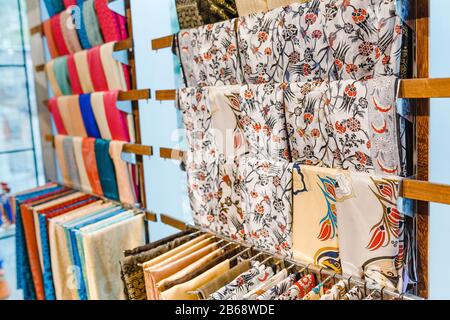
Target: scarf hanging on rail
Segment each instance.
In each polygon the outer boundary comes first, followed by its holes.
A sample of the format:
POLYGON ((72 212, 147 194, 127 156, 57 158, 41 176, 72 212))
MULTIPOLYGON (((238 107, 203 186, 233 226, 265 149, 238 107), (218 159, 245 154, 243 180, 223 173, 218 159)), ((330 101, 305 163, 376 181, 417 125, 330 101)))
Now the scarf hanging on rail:
POLYGON ((53 38, 56 44, 57 49, 59 56, 64 56, 70 54, 69 50, 67 47, 63 34, 62 26, 60 16, 59 14, 54 16, 50 18, 51 27, 53 38))
POLYGON ((132 176, 132 166, 126 163, 122 158, 122 152, 125 142, 115 141, 111 141, 110 146, 109 152, 112 159, 115 167, 115 171, 117 178, 117 182, 120 202, 126 204, 133 205, 137 203, 137 198, 135 193, 135 189, 134 182, 132 176))
POLYGON ((95 9, 94 0, 87 0, 82 3, 82 12, 83 22, 86 29, 87 36, 89 44, 89 47, 84 49, 86 49, 100 45, 104 43, 95 9))
POLYGON ((49 101, 49 110, 51 114, 58 134, 63 135, 68 135, 68 133, 65 127, 60 111, 59 112, 58 102, 56 98, 51 98, 49 101))
POLYGON ((242 83, 242 75, 240 69, 237 49, 236 28, 236 20, 230 20, 196 28, 180 31, 178 36, 179 46, 179 53, 187 84, 187 86, 205 86, 232 85, 242 83))
POLYGON ((51 58, 54 59, 59 56, 58 48, 53 35, 51 23, 51 19, 47 20, 42 23, 42 27, 44 35, 46 38, 49 51, 51 58))
POLYGON ((82 143, 82 147, 84 166, 86 168, 88 177, 92 190, 94 194, 102 196, 103 192, 99 175, 95 153, 95 143, 96 139, 92 138, 85 138, 82 143))
POLYGON ((64 10, 63 2, 58 0, 44 0, 45 5, 48 13, 51 17, 64 10))
POLYGON ((116 140, 121 141, 130 142, 130 138, 127 120, 127 116, 124 112, 119 110, 117 104, 118 97, 119 91, 112 91, 101 93, 103 97, 106 117, 111 134, 112 140, 116 140))
POLYGON ((106 79, 105 70, 103 67, 101 58, 100 47, 96 47, 89 50, 87 56, 88 54, 88 63, 91 77, 94 89, 95 92, 102 91, 108 91, 108 84, 106 79))
POLYGON ((113 162, 109 155, 110 141, 99 139, 95 140, 95 154, 97 162, 97 167, 99 171, 99 175, 103 192, 106 198, 118 201, 119 199, 118 189, 115 171, 113 162))
POLYGON ((295 164, 294 169, 293 214, 294 218, 293 229, 293 244, 294 258, 299 261, 303 261, 328 268, 336 272, 341 273, 341 264, 339 253, 336 200, 336 170, 295 164))
POLYGON ((94 115, 98 126, 100 131, 101 137, 106 140, 112 140, 112 134, 109 127, 106 112, 104 96, 102 92, 91 93, 91 103, 94 115))
POLYGON ((120 90, 125 91, 129 89, 130 87, 126 80, 129 79, 128 69, 127 66, 118 61, 114 59, 113 54, 114 50, 115 42, 113 42, 100 46, 101 63, 105 71, 105 75, 107 82, 109 90, 120 90))
POLYGON ((78 95, 83 93, 83 92, 78 74, 75 62, 74 55, 69 55, 67 58, 67 65, 70 82, 73 93, 73 94, 78 95))
POLYGON ((91 94, 83 94, 79 96, 79 100, 80 108, 83 120, 84 126, 86 130, 88 137, 95 138, 101 138, 100 132, 98 127, 92 107, 91 100, 91 94))
POLYGON ((93 191, 89 180, 86 166, 83 157, 83 151, 82 147, 83 143, 83 138, 81 137, 73 137, 73 142, 74 152, 76 163, 78 169, 80 180, 80 189, 88 193, 93 193, 93 191))
POLYGON ((79 40, 77 32, 77 27, 74 22, 74 20, 71 13, 67 11, 60 12, 60 19, 61 27, 63 38, 66 44, 67 50, 68 48, 69 53, 75 53, 82 50, 79 40))
POLYGON ((108 0, 96 0, 94 3, 97 15, 98 23, 102 32, 103 38, 105 43, 116 41, 125 40, 128 36, 126 28, 126 18, 110 10, 108 6, 108 0))

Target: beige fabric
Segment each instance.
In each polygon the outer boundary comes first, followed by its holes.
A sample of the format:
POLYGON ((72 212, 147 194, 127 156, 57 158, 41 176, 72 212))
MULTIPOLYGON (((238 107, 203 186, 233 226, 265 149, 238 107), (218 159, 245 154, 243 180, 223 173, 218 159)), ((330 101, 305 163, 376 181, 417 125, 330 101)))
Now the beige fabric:
POLYGON ((128 165, 122 158, 122 152, 123 148, 126 143, 121 141, 111 141, 110 144, 109 152, 114 164, 117 182, 119 194, 120 202, 131 205, 135 205, 137 201, 135 192, 134 188, 134 184, 132 180, 131 169, 132 171, 131 165, 128 165))
POLYGON ((72 183, 68 168, 67 169, 65 158, 65 154, 63 144, 65 136, 60 135, 56 135, 54 141, 55 145, 55 149, 57 156, 57 158, 63 181, 64 185, 69 187, 73 184, 72 183))
POLYGON ((94 115, 101 135, 103 139, 108 140, 112 140, 112 136, 107 119, 105 109, 104 98, 104 94, 101 92, 91 93, 91 104, 94 115))
POLYGON ((268 10, 267 0, 236 0, 236 4, 238 11, 239 16, 245 16, 256 13, 269 11, 268 10))
POLYGON ((168 259, 177 254, 202 241, 209 237, 210 236, 205 234, 191 240, 182 245, 179 246, 171 250, 160 256, 153 259, 143 264, 143 268, 147 268, 149 267, 156 266, 160 263, 167 259, 168 259))
POLYGON ((294 168, 293 173, 294 184, 293 227, 293 253, 296 260, 303 261, 331 268, 335 271, 340 272, 341 268, 339 258, 335 259, 338 254, 338 236, 336 220, 335 182, 337 170, 312 166, 300 165, 301 175, 294 168))
POLYGON ((55 96, 62 96, 62 93, 58 83, 56 79, 56 76, 53 68, 54 60, 50 60, 45 66, 45 72, 50 83, 50 85, 55 96))
POLYGON ((83 153, 82 148, 83 138, 79 137, 74 137, 73 139, 73 143, 75 159, 76 161, 80 179, 81 187, 82 190, 90 194, 94 193, 93 192, 92 187, 89 180, 83 157, 83 153))
POLYGON ((158 288, 158 293, 160 297, 161 288, 165 288, 168 283, 175 281, 184 277, 205 265, 209 262, 217 257, 218 257, 225 253, 224 249, 220 248, 200 259, 194 263, 187 267, 168 277, 164 279, 157 283, 156 288, 158 288))
POLYGON ((75 130, 73 120, 71 117, 70 105, 70 101, 71 97, 69 96, 61 96, 63 97, 58 97, 56 101, 57 105, 59 111, 65 128, 67 132, 67 135, 74 136, 75 134, 75 130))
POLYGON ((73 136, 84 137, 88 137, 84 124, 84 123, 79 103, 79 96, 77 95, 73 95, 71 96, 67 96, 68 102, 68 109, 73 132, 73 133, 69 134, 73 136))
POLYGON ((51 207, 74 199, 82 195, 83 195, 83 193, 77 192, 64 197, 60 198, 57 199, 38 206, 33 207, 33 215, 35 227, 35 233, 38 246, 39 256, 42 270, 44 270, 43 261, 42 244, 41 237, 41 233, 39 220, 38 211, 44 210, 51 207))
POLYGON ((101 59, 107 82, 109 90, 127 90, 127 86, 123 70, 123 66, 122 63, 114 59, 113 54, 115 42, 110 42, 105 44, 100 47, 100 51, 101 59))
POLYGON ((92 80, 90 75, 90 71, 88 61, 88 53, 85 49, 84 51, 81 51, 74 54, 74 59, 78 75, 83 92, 84 93, 91 93, 95 91, 93 85, 92 80))
POLYGON ((67 241, 63 230, 60 226, 60 224, 88 214, 97 210, 105 209, 111 206, 111 204, 104 204, 100 201, 93 204, 71 212, 64 215, 53 218, 49 220, 48 232, 49 238, 52 272, 56 298, 58 300, 75 300, 78 296, 75 288, 70 285, 75 283, 71 275, 69 276, 70 259, 67 252, 67 241))
POLYGON ((118 262, 122 256, 124 250, 135 248, 145 243, 144 220, 144 215, 141 214, 90 233, 82 234, 82 239, 85 256, 85 266, 89 292, 89 298, 92 300, 124 300, 125 298, 122 281, 120 281, 120 265, 118 262))
POLYGON ((226 260, 216 266, 205 272, 199 276, 189 281, 179 285, 177 285, 164 292, 161 293, 162 300, 198 300, 198 296, 194 294, 189 294, 190 291, 195 291, 202 286, 211 281, 225 272, 229 271, 230 267, 230 260, 226 260))
POLYGON ((263 294, 268 290, 277 284, 287 278, 288 273, 286 269, 283 269, 283 270, 279 272, 270 278, 265 282, 262 283, 254 289, 250 291, 246 294, 244 295, 243 300, 255 300, 258 296, 263 294))
POLYGON ((217 244, 215 243, 209 245, 186 256, 172 262, 158 267, 152 267, 144 269, 144 276, 148 300, 157 300, 159 296, 159 292, 156 286, 158 282, 172 275, 202 258, 212 252, 217 248, 217 244))

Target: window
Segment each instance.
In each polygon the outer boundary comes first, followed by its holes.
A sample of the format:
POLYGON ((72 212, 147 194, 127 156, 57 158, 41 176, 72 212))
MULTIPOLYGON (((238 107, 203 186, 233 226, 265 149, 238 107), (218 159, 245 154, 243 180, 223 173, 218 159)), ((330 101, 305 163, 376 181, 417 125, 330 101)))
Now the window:
POLYGON ((3 23, 0 29, 0 181, 8 184, 12 192, 19 192, 38 185, 44 181, 42 166, 39 129, 33 79, 32 70, 25 5, 24 0, 0 0, 0 18, 3 23))

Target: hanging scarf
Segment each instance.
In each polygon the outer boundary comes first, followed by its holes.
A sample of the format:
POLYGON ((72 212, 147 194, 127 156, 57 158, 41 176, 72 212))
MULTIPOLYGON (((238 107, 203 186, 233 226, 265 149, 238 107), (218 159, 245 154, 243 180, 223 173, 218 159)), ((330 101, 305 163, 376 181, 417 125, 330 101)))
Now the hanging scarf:
POLYGON ((114 50, 115 42, 111 42, 100 47, 101 62, 104 70, 105 70, 105 75, 109 90, 121 90, 125 91, 128 89, 124 73, 124 65, 120 62, 114 59, 113 54, 114 50))
POLYGON ((82 5, 82 13, 84 25, 86 29, 88 40, 90 44, 90 47, 94 47, 100 45, 104 43, 101 33, 96 14, 94 4, 94 0, 85 0, 82 5))
POLYGON ((78 95, 83 93, 83 92, 77 70, 75 62, 74 55, 69 55, 67 58, 67 65, 69 77, 70 82, 73 94, 78 95))
POLYGON ((115 13, 109 9, 107 0, 96 0, 95 3, 95 8, 97 15, 99 25, 102 32, 105 43, 123 40, 127 38, 126 25, 126 21, 125 17, 115 13))
POLYGON ((79 103, 82 116, 85 129, 88 136, 88 137, 97 138, 101 138, 100 134, 94 114, 92 109, 91 100, 91 95, 89 94, 83 94, 79 96, 79 103))
POLYGON ((49 110, 52 116, 58 134, 63 135, 68 135, 62 118, 59 110, 58 105, 57 98, 53 97, 55 98, 50 99, 49 102, 49 110))
POLYGON ((75 96, 73 95, 67 97, 68 101, 68 106, 70 114, 70 121, 72 122, 73 136, 83 137, 87 137, 86 129, 85 128, 82 115, 81 113, 79 101, 79 96, 75 96))
POLYGON ((79 78, 83 93, 90 93, 94 92, 94 88, 93 83, 90 72, 88 60, 88 52, 89 51, 85 50, 74 54, 74 59, 79 78))
POLYGON ((99 175, 103 192, 106 197, 113 200, 118 201, 119 199, 118 189, 115 170, 114 169, 114 165, 111 158, 109 154, 110 141, 99 139, 95 140, 95 153, 99 175))
POLYGON ((66 155, 64 149, 64 140, 65 136, 59 135, 58 135, 54 137, 55 147, 56 154, 64 185, 68 187, 72 185, 70 176, 68 166, 66 162, 66 155))
POLYGON ((59 14, 54 16, 53 15, 51 19, 50 20, 53 37, 56 44, 57 49, 60 56, 64 55, 68 55, 70 53, 68 48, 67 47, 63 34, 60 16, 59 14))
POLYGON ((55 78, 61 92, 61 95, 73 95, 72 88, 71 88, 69 75, 67 61, 67 56, 63 56, 65 57, 60 57, 55 59, 53 64, 53 68, 52 68, 55 75, 55 78))
POLYGON ((73 18, 71 13, 67 11, 63 11, 60 15, 60 19, 62 34, 67 48, 70 53, 74 53, 82 50, 78 37, 76 29, 78 27, 74 23, 73 18))
POLYGON ((70 182, 69 186, 79 190, 81 185, 80 177, 75 156, 74 149, 74 145, 73 141, 74 137, 66 136, 63 140, 64 159, 66 164, 66 166, 69 176, 70 182))
POLYGON ((110 146, 109 152, 114 164, 117 178, 117 183, 119 191, 120 202, 132 205, 136 205, 137 199, 134 190, 134 183, 132 179, 131 170, 131 165, 127 164, 122 158, 122 152, 125 142, 115 141, 111 141, 110 146))
POLYGON ((336 199, 336 178, 337 170, 317 167, 313 166, 301 166, 295 163, 294 168, 294 191, 293 214, 294 218, 293 229, 293 243, 294 257, 296 260, 303 261, 328 268, 338 273, 341 273, 341 264, 339 256, 336 199))
POLYGON ((68 96, 57 97, 57 107, 61 116, 64 126, 68 135, 72 136, 76 134, 75 133, 74 124, 72 120, 71 115, 69 104, 70 97, 68 96))
POLYGON ((51 19, 48 19, 42 23, 42 26, 44 34, 47 40, 47 43, 50 54, 52 59, 54 59, 59 56, 58 48, 53 35, 51 23, 51 19))
POLYGON ((92 188, 90 184, 87 172, 83 158, 83 154, 82 147, 83 138, 79 137, 73 137, 73 141, 74 153, 80 179, 81 189, 82 190, 88 193, 92 193, 92 188))
POLYGON ((400 179, 395 177, 389 178, 361 173, 353 173, 349 174, 340 174, 337 179, 339 187, 336 189, 337 199, 338 226, 340 231, 339 242, 343 271, 346 274, 362 278, 367 273, 372 273, 372 279, 375 272, 392 283, 391 287, 396 287, 399 291, 403 291, 404 240, 404 214, 398 210, 397 205, 400 189, 400 179))
POLYGON ((64 10, 64 7, 62 1, 58 0, 44 0, 45 5, 47 9, 47 11, 50 17, 51 17, 64 10))
POLYGON ((108 124, 105 107, 104 97, 104 93, 100 92, 95 93, 91 94, 91 104, 94 115, 102 138, 108 140, 112 140, 112 135, 108 124))
POLYGON ((83 156, 84 166, 86 168, 87 174, 93 194, 102 196, 103 192, 99 176, 99 172, 97 166, 97 162, 95 152, 95 138, 85 138, 82 142, 82 152, 83 156))
POLYGON ((108 84, 105 75, 105 70, 102 65, 100 53, 100 47, 96 47, 88 50, 88 61, 90 73, 94 88, 95 91, 108 91, 108 84))
POLYGON ((111 131, 112 140, 116 140, 121 141, 130 142, 128 127, 127 125, 126 114, 118 109, 117 105, 118 91, 112 91, 103 93, 105 111, 110 133, 111 131))
POLYGON ((55 96, 61 96, 62 94, 61 88, 60 88, 58 83, 56 77, 54 69, 54 64, 56 60, 52 60, 45 64, 45 72, 50 83, 50 87, 51 87, 53 92, 55 96))

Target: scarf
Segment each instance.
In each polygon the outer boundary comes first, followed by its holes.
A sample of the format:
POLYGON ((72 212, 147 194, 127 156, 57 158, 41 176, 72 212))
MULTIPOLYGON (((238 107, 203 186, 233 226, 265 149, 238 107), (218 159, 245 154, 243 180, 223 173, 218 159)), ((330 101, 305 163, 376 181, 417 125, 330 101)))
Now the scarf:
POLYGON ((51 17, 50 22, 53 36, 59 55, 62 56, 68 55, 70 53, 65 41, 63 34, 60 16, 59 14, 51 17))
POLYGON ((93 193, 97 195, 103 195, 103 192, 99 175, 95 153, 95 138, 85 138, 82 142, 82 149, 84 165, 86 169, 91 188, 93 193))
POLYGON ((117 184, 116 175, 113 162, 109 154, 110 141, 99 139, 95 140, 95 154, 97 163, 97 167, 104 196, 110 199, 117 201, 119 200, 118 188, 117 184))
POLYGON ((50 87, 51 87, 53 92, 55 96, 61 96, 62 94, 61 88, 60 88, 58 83, 56 77, 54 70, 54 64, 56 60, 52 60, 45 64, 45 72, 50 83, 50 87))
POLYGON ((91 77, 94 88, 94 91, 108 91, 108 84, 106 80, 105 74, 105 70, 102 65, 100 53, 100 47, 94 47, 88 51, 88 63, 91 77))
POLYGON ((58 134, 63 135, 68 135, 68 132, 67 132, 61 115, 58 106, 58 99, 54 97, 49 100, 49 110, 51 114, 58 134))
POLYGON ((73 55, 69 55, 67 58, 67 65, 69 77, 70 82, 73 93, 74 94, 78 95, 83 93, 82 87, 81 86, 80 81, 76 67, 75 61, 73 55))
POLYGON ((92 188, 90 183, 89 180, 83 157, 83 152, 82 148, 83 138, 79 137, 73 137, 73 141, 74 153, 77 166, 80 178, 81 190, 82 190, 88 193, 92 193, 92 188))
POLYGON ((74 53, 82 50, 78 37, 76 29, 78 27, 74 24, 74 20, 71 13, 67 11, 60 12, 60 19, 61 27, 63 38, 66 44, 67 50, 68 48, 69 53, 74 53))
POLYGON ((97 123, 95 119, 95 115, 94 115, 91 103, 91 95, 89 94, 83 94, 79 96, 79 103, 82 116, 85 129, 88 136, 94 138, 101 138, 101 137, 97 123))
POLYGON ((87 137, 87 135, 83 120, 83 119, 80 108, 79 100, 79 96, 69 96, 67 97, 68 101, 68 105, 73 131, 73 136, 83 137, 87 137))
POLYGON ((90 47, 93 47, 104 44, 103 40, 95 11, 94 4, 94 0, 85 0, 82 5, 82 11, 83 19, 87 34, 88 40, 90 44, 90 47))
MULTIPOLYGON (((71 95, 73 94, 70 82, 68 67, 67 62, 68 56, 63 56, 65 57, 60 57, 55 59, 53 65, 53 70, 57 85, 59 87, 61 95, 71 95)), ((49 81, 52 83, 52 80, 49 81)), ((58 95, 55 93, 54 91, 55 95, 58 95)), ((52 87, 53 89, 53 84, 52 87)))
POLYGON ((114 50, 115 42, 111 42, 101 46, 100 49, 101 61, 103 68, 105 71, 105 75, 108 85, 109 90, 118 90, 127 91, 127 84, 125 80, 124 69, 122 63, 114 59, 113 54, 114 50))
POLYGON ((50 54, 52 59, 54 59, 59 56, 58 48, 57 47, 53 34, 51 22, 51 18, 42 23, 42 26, 44 34, 47 40, 47 43, 50 54))
POLYGON ((74 54, 74 58, 76 67, 83 93, 89 93, 94 92, 94 88, 91 77, 89 68, 88 57, 88 52, 89 51, 85 50, 84 51, 78 52, 74 54))
POLYGON ((125 142, 115 141, 111 141, 110 146, 109 152, 114 164, 117 180, 120 202, 131 205, 135 205, 137 201, 136 196, 134 190, 134 184, 132 178, 131 171, 131 165, 127 164, 122 158, 122 152, 125 142))
POLYGON ((64 185, 67 186, 71 186, 72 184, 68 166, 65 159, 66 155, 64 149, 64 140, 65 136, 59 135, 58 135, 54 137, 55 147, 56 154, 64 185))
POLYGON ((63 140, 64 159, 66 164, 66 166, 69 176, 70 182, 69 186, 79 190, 81 185, 80 177, 75 157, 74 149, 74 145, 73 141, 74 137, 69 136, 65 136, 63 140))
POLYGON ((127 123, 126 114, 117 108, 118 91, 112 91, 103 93, 104 104, 106 117, 111 135, 113 140, 117 140, 121 141, 130 142, 130 138, 127 123))
POLYGON ((50 17, 51 17, 64 10, 64 7, 62 1, 54 0, 44 0, 45 5, 47 9, 47 11, 50 17))
POLYGON ((108 0, 96 0, 95 3, 95 8, 97 15, 99 25, 102 32, 105 43, 116 41, 124 40, 128 37, 126 29, 126 21, 125 17, 115 13, 109 9, 108 4, 108 0))
POLYGON ((108 140, 112 140, 112 134, 109 128, 106 114, 104 98, 104 92, 98 92, 91 94, 91 104, 94 115, 100 132, 102 138, 108 140))

